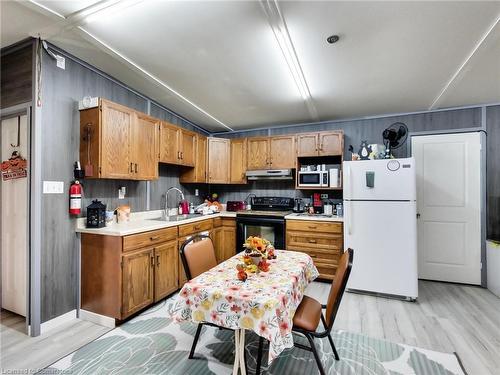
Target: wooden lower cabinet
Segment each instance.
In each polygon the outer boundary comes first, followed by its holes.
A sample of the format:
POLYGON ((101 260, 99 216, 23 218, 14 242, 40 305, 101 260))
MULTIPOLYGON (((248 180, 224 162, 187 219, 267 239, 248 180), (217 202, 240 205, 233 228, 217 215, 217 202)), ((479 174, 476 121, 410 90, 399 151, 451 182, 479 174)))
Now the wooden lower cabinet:
POLYGON ((220 218, 219 224, 214 223, 213 238, 217 262, 220 263, 226 260, 235 255, 236 251, 236 223, 235 219, 229 218, 220 218))
POLYGON ((287 250, 301 251, 310 255, 314 262, 320 274, 320 278, 329 280, 333 280, 343 248, 343 223, 337 222, 333 222, 302 220, 287 220, 286 225, 286 246, 287 250))
POLYGON ((178 263, 177 226, 164 229, 120 237, 82 233, 81 239, 81 308, 85 310, 117 319, 122 320, 170 294, 178 290, 178 263))
POLYGON ((224 218, 218 217, 205 219, 187 224, 120 237, 83 233, 81 234, 81 308, 85 310, 119 320, 123 320, 171 294, 183 286, 187 279, 179 254, 179 249, 186 240, 194 235, 206 233, 213 239, 218 263, 234 256, 236 245, 236 223, 234 218, 224 218))
POLYGON ((153 303, 154 299, 154 248, 147 248, 122 255, 122 307, 121 312, 122 316, 128 316, 136 312, 153 303))
POLYGON ((174 292, 178 289, 179 282, 178 271, 178 260, 179 256, 177 240, 174 240, 161 245, 155 248, 155 264, 154 301, 156 302, 174 292))

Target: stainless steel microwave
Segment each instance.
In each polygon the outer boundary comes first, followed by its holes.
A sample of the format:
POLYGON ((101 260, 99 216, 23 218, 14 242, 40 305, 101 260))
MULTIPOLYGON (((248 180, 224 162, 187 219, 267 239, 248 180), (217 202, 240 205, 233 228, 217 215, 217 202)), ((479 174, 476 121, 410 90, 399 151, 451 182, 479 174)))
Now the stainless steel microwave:
POLYGON ((298 171, 298 187, 329 187, 329 180, 328 171, 298 171))

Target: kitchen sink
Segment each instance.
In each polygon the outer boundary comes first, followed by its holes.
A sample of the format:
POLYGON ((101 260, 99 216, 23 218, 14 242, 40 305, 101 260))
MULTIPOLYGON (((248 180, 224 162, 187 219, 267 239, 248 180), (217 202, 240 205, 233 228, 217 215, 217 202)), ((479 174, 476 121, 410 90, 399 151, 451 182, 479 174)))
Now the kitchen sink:
POLYGON ((203 215, 199 214, 186 214, 182 215, 174 215, 166 217, 164 216, 156 218, 148 219, 149 220, 159 221, 174 222, 180 221, 193 218, 201 217, 203 215))

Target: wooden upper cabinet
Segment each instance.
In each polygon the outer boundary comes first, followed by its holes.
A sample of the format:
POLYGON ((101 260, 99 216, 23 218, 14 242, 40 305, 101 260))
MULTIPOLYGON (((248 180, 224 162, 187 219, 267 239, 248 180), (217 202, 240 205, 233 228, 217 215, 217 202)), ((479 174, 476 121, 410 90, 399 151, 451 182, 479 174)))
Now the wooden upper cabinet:
POLYGON ((343 153, 343 131, 329 131, 327 132, 309 133, 297 134, 297 157, 322 156, 341 156, 343 153))
POLYGON ((126 317, 154 302, 154 292, 153 288, 154 282, 154 248, 147 248, 138 251, 122 255, 122 316, 126 317))
POLYGON ((251 170, 268 169, 270 165, 269 160, 269 151, 270 143, 268 137, 257 137, 253 138, 247 138, 247 170, 251 170))
POLYGON ((194 146, 195 153, 195 157, 194 168, 187 168, 181 172, 180 179, 181 183, 207 183, 207 137, 200 134, 195 135, 195 148, 194 146))
POLYGON ((161 122, 160 139, 160 162, 164 163, 191 166, 195 166, 195 145, 196 133, 183 129, 166 122, 161 122))
POLYGON ((208 140, 208 182, 211 183, 223 183, 221 184, 229 183, 230 175, 230 140, 228 139, 210 137, 208 140))
POLYGON ((297 156, 300 157, 314 156, 318 156, 318 133, 306 133, 302 134, 297 134, 297 156))
POLYGON ((180 146, 179 144, 181 164, 187 166, 195 166, 195 145, 196 133, 189 131, 180 129, 180 134, 180 146))
POLYGON ((178 139, 179 135, 178 128, 170 124, 165 122, 161 122, 160 133, 160 162, 165 163, 174 164, 178 164, 180 157, 178 145, 178 139))
POLYGON ((243 184, 247 183, 246 175, 247 165, 247 138, 236 138, 230 140, 230 183, 235 184, 243 184))
POLYGON ((270 155, 269 160, 271 169, 291 169, 296 167, 297 158, 295 144, 295 136, 277 136, 270 138, 270 155))
POLYGON ((174 240, 155 247, 154 251, 155 259, 155 271, 154 275, 155 279, 154 286, 154 301, 156 302, 177 290, 178 286, 178 252, 177 239, 174 240))
POLYGON ((319 156, 328 156, 343 155, 343 132, 338 131, 336 132, 319 132, 319 156))
POLYGON ((159 131, 160 125, 158 120, 144 114, 139 113, 135 113, 133 129, 133 140, 131 143, 132 152, 131 165, 131 169, 133 172, 133 178, 140 180, 152 180, 158 178, 159 138, 159 131))
MULTIPOLYGON (((101 119, 100 162, 95 160, 94 173, 100 173, 95 177, 106 178, 118 178, 129 179, 134 175, 131 169, 132 157, 132 149, 131 144, 134 116, 134 112, 129 108, 105 100, 101 100, 101 119)), ((91 135, 90 139, 92 142, 92 135, 97 138, 100 134, 95 132, 91 135)), ((98 117, 94 121, 99 122, 98 117)))
POLYGON ((98 107, 81 110, 80 115, 80 160, 86 172, 85 178, 127 179, 150 180, 158 178, 158 151, 159 121, 151 117, 121 105, 100 98, 98 107))

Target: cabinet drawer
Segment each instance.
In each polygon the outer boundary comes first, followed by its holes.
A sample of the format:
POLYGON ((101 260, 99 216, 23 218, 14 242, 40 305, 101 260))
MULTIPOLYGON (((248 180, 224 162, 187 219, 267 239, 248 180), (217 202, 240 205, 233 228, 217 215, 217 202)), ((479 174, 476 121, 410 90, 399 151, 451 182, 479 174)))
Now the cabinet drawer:
POLYGON ((294 231, 287 231, 286 245, 288 249, 292 250, 297 249, 299 250, 303 248, 310 249, 320 249, 326 252, 333 253, 338 253, 342 249, 343 243, 343 239, 342 235, 338 234, 315 233, 294 231))
POLYGON ((235 218, 219 217, 213 219, 213 228, 216 228, 224 226, 225 227, 236 227, 236 222, 235 218))
POLYGON ((309 220, 286 220, 286 228, 289 230, 305 231, 312 232, 318 232, 333 233, 342 234, 343 224, 338 222, 311 221, 309 220))
POLYGON ((200 232, 211 230, 213 225, 213 220, 211 219, 207 219, 209 220, 204 220, 193 223, 181 225, 179 227, 179 237, 190 236, 188 235, 194 234, 200 232))
POLYGON ((171 227, 169 228, 136 234, 123 237, 123 250, 126 251, 140 248, 157 244, 171 240, 177 238, 177 227, 171 227))
POLYGON ((315 263, 322 263, 337 266, 340 258, 341 251, 328 251, 312 249, 303 248, 301 249, 299 248, 292 251, 299 251, 308 254, 312 258, 315 263))

